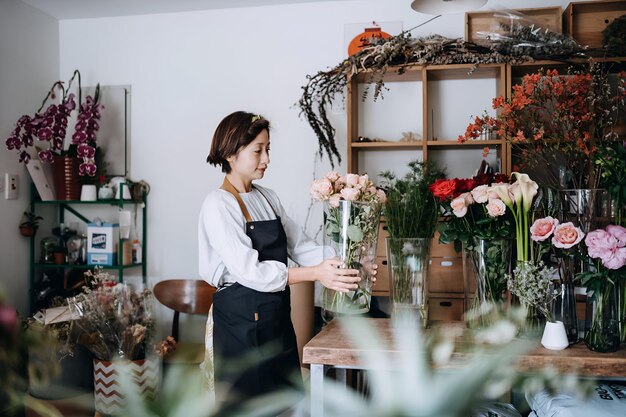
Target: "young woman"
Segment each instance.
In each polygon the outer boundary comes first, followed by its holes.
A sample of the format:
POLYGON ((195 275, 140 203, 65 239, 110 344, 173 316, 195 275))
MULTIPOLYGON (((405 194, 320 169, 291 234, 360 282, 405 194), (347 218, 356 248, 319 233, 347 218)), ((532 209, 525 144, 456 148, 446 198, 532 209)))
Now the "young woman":
POLYGON ((216 380, 231 387, 227 396, 237 395, 241 398, 249 398, 290 385, 299 378, 299 361, 295 335, 290 316, 290 298, 289 285, 307 281, 318 281, 330 289, 347 292, 355 288, 360 280, 357 270, 341 268, 341 262, 336 259, 324 260, 324 247, 318 245, 306 236, 302 229, 288 217, 274 192, 252 182, 263 178, 270 162, 269 122, 260 115, 239 111, 229 115, 220 122, 214 134, 207 162, 220 166, 225 175, 223 185, 210 193, 203 202, 199 220, 199 274, 218 290, 214 297, 212 310, 207 327, 207 347, 214 346, 216 380), (288 257, 302 267, 287 267, 288 257), (237 359, 247 358, 243 363, 237 359))

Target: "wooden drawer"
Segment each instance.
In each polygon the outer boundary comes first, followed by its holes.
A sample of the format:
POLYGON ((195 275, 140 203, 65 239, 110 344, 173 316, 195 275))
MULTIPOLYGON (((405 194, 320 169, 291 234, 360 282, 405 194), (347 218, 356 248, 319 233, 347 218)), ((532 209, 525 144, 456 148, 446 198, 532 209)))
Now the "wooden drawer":
POLYGON ((431 257, 429 261, 428 280, 429 293, 464 293, 463 265, 462 258, 439 258, 431 257))
POLYGON ((387 257, 386 239, 389 235, 387 229, 386 223, 381 220, 379 227, 378 238, 376 250, 376 257, 387 257))
POLYGON ((464 299, 429 297, 429 321, 462 321, 464 312, 464 299))
POLYGON ((380 296, 389 296, 390 274, 388 262, 386 257, 377 257, 376 262, 378 266, 377 280, 372 290, 373 295, 380 296))
POLYGON ((455 251, 454 244, 443 244, 439 243, 439 239, 440 233, 436 232, 432 240, 430 248, 430 257, 460 257, 461 253, 455 251))
POLYGON ((626 1, 617 1, 571 2, 568 6, 563 14, 563 20, 564 32, 572 37, 579 43, 594 48, 602 47, 603 41, 603 30, 619 16, 626 14, 626 1))

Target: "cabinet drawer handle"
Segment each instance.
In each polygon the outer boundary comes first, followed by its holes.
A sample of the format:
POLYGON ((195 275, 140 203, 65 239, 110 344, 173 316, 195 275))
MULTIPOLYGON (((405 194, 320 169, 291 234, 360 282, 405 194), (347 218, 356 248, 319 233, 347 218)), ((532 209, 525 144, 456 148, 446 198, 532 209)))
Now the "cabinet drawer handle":
POLYGON ((455 264, 451 261, 441 261, 440 264, 442 267, 450 267, 454 265, 455 264))
POLYGON ((381 263, 386 266, 388 263, 388 261, 387 260, 383 260, 381 263))
POLYGON ((442 307, 450 307, 452 306, 452 302, 448 301, 443 301, 438 304, 442 307))
POLYGON ((386 226, 382 226, 382 228, 385 232, 386 231, 388 230, 388 226, 384 225, 386 226))

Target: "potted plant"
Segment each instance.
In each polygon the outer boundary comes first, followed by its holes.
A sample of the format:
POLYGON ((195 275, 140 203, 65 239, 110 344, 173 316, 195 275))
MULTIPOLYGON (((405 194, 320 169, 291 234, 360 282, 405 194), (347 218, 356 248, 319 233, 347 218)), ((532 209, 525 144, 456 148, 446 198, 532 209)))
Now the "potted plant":
POLYGON ((39 223, 43 218, 30 211, 25 211, 22 216, 22 220, 19 225, 20 234, 26 237, 30 237, 34 235, 38 229, 39 223))

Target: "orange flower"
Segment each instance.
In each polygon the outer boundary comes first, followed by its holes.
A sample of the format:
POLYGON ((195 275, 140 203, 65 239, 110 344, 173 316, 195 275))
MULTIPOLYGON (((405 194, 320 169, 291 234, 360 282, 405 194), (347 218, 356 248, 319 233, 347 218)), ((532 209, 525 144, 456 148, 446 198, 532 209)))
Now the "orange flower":
POLYGON ((490 150, 489 147, 484 147, 483 150, 482 154, 483 158, 486 158, 488 155, 490 150))

